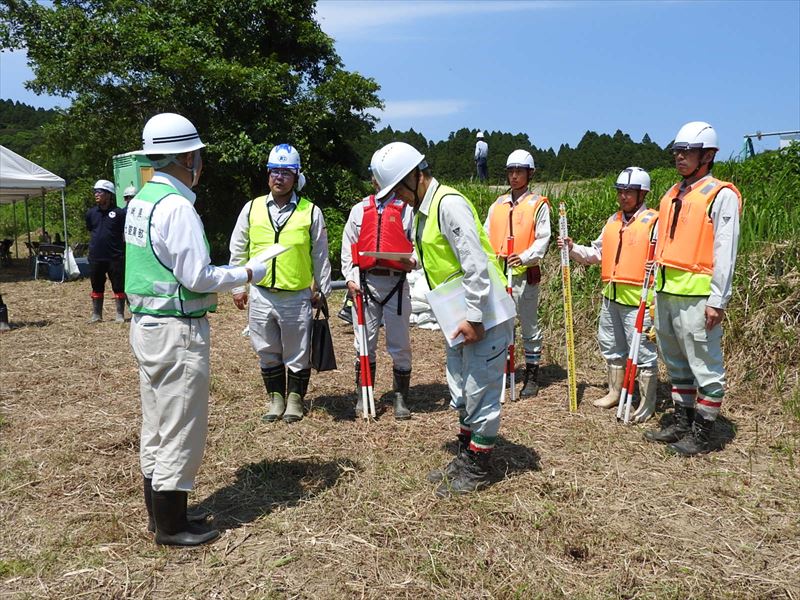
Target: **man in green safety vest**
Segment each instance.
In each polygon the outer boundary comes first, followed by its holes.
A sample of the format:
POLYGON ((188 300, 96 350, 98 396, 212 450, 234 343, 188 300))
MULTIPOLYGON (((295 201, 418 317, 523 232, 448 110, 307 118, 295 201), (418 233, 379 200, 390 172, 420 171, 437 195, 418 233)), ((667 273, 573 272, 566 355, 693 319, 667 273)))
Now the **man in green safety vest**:
POLYGON ((268 262, 266 276, 253 281, 249 291, 243 286, 233 290, 234 304, 242 311, 249 301, 249 338, 259 358, 261 373, 269 400, 269 408, 262 420, 269 423, 282 418, 287 424, 303 418, 303 403, 310 377, 310 337, 312 310, 324 302, 331 289, 331 269, 328 256, 328 241, 324 218, 319 207, 298 195, 305 182, 298 151, 289 144, 279 144, 271 150, 267 163, 269 194, 247 202, 240 213, 230 241, 230 265, 240 265, 277 243, 289 249, 268 262))
POLYGON ((491 292, 490 272, 493 268, 496 281, 502 281, 502 271, 473 205, 455 189, 440 184, 432 175, 423 155, 411 146, 401 142, 393 142, 382 148, 373 156, 372 171, 381 188, 374 197, 380 199, 392 193, 413 207, 415 212, 414 236, 417 254, 431 290, 455 276, 462 275, 466 302, 466 319, 460 323, 453 338, 463 334, 464 342, 447 348, 447 379, 451 397, 451 407, 458 411, 460 426, 458 455, 443 469, 428 474, 428 481, 439 484, 436 494, 441 497, 472 492, 489 484, 489 461, 499 430, 504 367, 513 329, 513 318, 485 330, 483 323, 491 292))
POLYGON ((142 418, 140 456, 145 502, 157 544, 194 546, 214 540, 220 535, 200 518, 187 518, 187 498, 202 460, 207 433, 209 386, 209 324, 205 314, 216 309, 216 293, 265 277, 266 266, 254 260, 241 267, 218 267, 210 264, 209 249, 202 223, 194 207, 195 195, 192 189, 197 183, 202 170, 201 150, 204 146, 193 124, 181 115, 163 112, 150 119, 143 129, 143 149, 155 168, 155 174, 128 205, 124 234, 126 247, 125 290, 132 312, 130 343, 139 365, 142 418))

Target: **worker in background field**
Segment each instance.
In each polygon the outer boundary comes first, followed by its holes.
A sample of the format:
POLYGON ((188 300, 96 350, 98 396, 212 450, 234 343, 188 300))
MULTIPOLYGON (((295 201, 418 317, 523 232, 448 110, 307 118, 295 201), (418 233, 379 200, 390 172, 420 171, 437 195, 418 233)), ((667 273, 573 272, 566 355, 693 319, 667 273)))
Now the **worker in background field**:
POLYGON ((480 182, 486 182, 488 178, 488 167, 487 163, 488 159, 488 145, 484 138, 484 134, 482 131, 478 131, 476 137, 477 140, 475 148, 474 157, 478 177, 480 182))
POLYGON ((496 255, 508 266, 512 267, 512 291, 520 322, 526 366, 523 385, 519 397, 532 397, 538 394, 538 372, 541 356, 543 338, 538 323, 538 303, 541 274, 539 263, 546 253, 551 235, 550 220, 550 208, 548 199, 529 190, 529 184, 535 170, 533 157, 527 150, 515 150, 508 157, 506 167, 507 180, 511 189, 509 193, 502 195, 490 206, 484 226, 496 255), (514 237, 513 253, 508 255, 507 242, 509 235, 514 237))
POLYGON ((322 211, 307 199, 298 195, 305 182, 298 151, 288 143, 274 146, 269 155, 267 166, 269 194, 247 202, 241 211, 230 240, 230 265, 240 265, 277 243, 288 248, 286 252, 269 261, 265 277, 254 281, 249 291, 240 287, 233 290, 233 300, 238 309, 243 310, 250 299, 249 320, 250 340, 259 358, 261 372, 269 400, 268 412, 261 418, 265 422, 274 422, 281 418, 288 423, 299 421, 304 415, 303 402, 310 378, 310 338, 312 310, 323 303, 331 288, 331 269, 328 256, 328 238, 322 211))
POLYGON ((137 191, 136 187, 131 185, 125 188, 123 192, 123 198, 126 204, 126 207, 133 198, 136 195, 137 191))
POLYGON ((85 219, 86 227, 90 234, 88 257, 92 290, 91 296, 93 309, 90 323, 102 321, 103 306, 106 276, 109 279, 115 299, 116 309, 115 322, 124 323, 125 295, 124 289, 125 253, 125 243, 123 237, 125 221, 125 209, 116 206, 114 184, 106 180, 98 180, 95 184, 93 190, 95 205, 86 212, 85 219))
MULTIPOLYGON (((597 239, 588 246, 574 244, 570 237, 557 240, 560 249, 566 243, 571 259, 582 264, 601 264, 601 278, 605 284, 598 328, 598 340, 602 356, 606 359, 609 391, 607 395, 593 402, 594 406, 605 408, 617 407, 619 401, 630 344, 633 338, 650 243, 653 238, 659 213, 646 207, 645 198, 650 189, 651 180, 648 173, 639 167, 628 167, 619 174, 615 185, 620 210, 609 217, 597 239)), ((655 410, 658 378, 657 365, 657 350, 654 343, 642 335, 637 362, 640 397, 639 405, 632 418, 636 422, 642 422, 650 418, 655 410)), ((650 310, 645 313, 643 331, 651 327, 650 310)))
POLYGON ((655 255, 657 265, 656 298, 656 329, 660 351, 672 383, 672 398, 675 405, 675 422, 657 431, 644 432, 647 440, 669 444, 669 451, 686 456, 709 452, 712 448, 710 438, 725 393, 725 372, 721 347, 723 318, 731 295, 739 235, 739 218, 742 206, 742 196, 734 184, 716 179, 711 173, 719 146, 716 132, 707 122, 689 122, 679 130, 672 146, 676 169, 683 179, 664 194, 659 207, 658 238, 655 255))
MULTIPOLYGON (((393 407, 395 420, 405 420, 412 416, 407 406, 412 364, 409 322, 411 310, 410 290, 405 276, 416 264, 415 259, 395 260, 378 259, 364 256, 360 256, 360 277, 356 277, 350 247, 357 243, 359 252, 392 252, 411 253, 413 249, 412 239, 413 211, 411 207, 390 193, 379 200, 372 194, 352 207, 343 230, 341 254, 341 269, 351 297, 364 291, 364 318, 366 327, 369 361, 373 384, 375 379, 376 352, 380 323, 384 322, 386 348, 393 361, 393 407)), ((356 417, 363 413, 363 399, 360 392, 361 381, 360 364, 356 358, 356 417)), ((359 346, 356 339, 356 354, 359 346)))
POLYGON ((429 482, 441 482, 435 494, 440 497, 471 492, 489 484, 489 461, 499 430, 504 366, 513 328, 513 319, 486 330, 483 325, 484 313, 491 293, 490 270, 494 269, 497 280, 503 280, 500 267, 472 204, 455 189, 442 185, 434 178, 422 154, 406 143, 393 142, 382 148, 373 156, 372 171, 381 189, 374 195, 379 200, 393 193, 415 209, 414 235, 416 251, 430 288, 434 289, 453 276, 462 275, 466 301, 467 319, 460 324, 455 335, 464 335, 464 342, 446 349, 447 379, 451 397, 451 407, 458 411, 461 427, 459 435, 459 454, 443 469, 428 474, 429 482))
POLYGON ((197 185, 202 169, 201 150, 204 146, 193 124, 181 115, 164 112, 150 119, 143 129, 143 148, 155 169, 154 175, 129 204, 125 226, 126 258, 125 287, 133 316, 131 320, 130 343, 139 365, 142 417, 140 456, 145 501, 150 518, 149 528, 158 544, 192 546, 208 542, 219 536, 219 532, 206 524, 203 517, 190 518, 187 514, 187 499, 202 461, 208 424, 210 330, 206 313, 216 309, 216 291, 223 291, 265 275, 265 266, 254 261, 243 267, 212 267, 203 225, 194 207, 195 195, 191 188, 197 185))

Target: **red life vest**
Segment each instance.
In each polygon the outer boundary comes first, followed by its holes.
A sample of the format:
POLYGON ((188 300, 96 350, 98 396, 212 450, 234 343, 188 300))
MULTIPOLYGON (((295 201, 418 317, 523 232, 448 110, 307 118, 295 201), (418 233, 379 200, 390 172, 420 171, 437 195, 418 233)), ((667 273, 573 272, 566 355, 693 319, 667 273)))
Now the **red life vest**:
MULTIPOLYGON (((379 215, 373 194, 363 200, 363 215, 358 242, 358 248, 360 252, 399 252, 408 253, 413 251, 413 243, 408 239, 403 222, 403 211, 405 203, 397 198, 388 201, 379 215)), ((359 256, 359 264, 362 272, 376 267, 406 272, 408 268, 398 261, 379 259, 373 257, 359 256)))
POLYGON ((621 210, 610 217, 605 226, 602 239, 601 268, 601 277, 604 282, 617 282, 640 286, 644 283, 645 268, 652 230, 658 219, 658 212, 651 209, 645 209, 624 225, 621 210))

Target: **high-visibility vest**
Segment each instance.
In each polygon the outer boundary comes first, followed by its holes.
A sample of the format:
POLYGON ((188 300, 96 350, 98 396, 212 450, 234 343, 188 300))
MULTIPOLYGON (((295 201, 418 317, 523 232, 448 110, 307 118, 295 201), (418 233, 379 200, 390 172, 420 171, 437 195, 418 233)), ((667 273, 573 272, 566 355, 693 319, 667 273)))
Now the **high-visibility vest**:
POLYGON ((305 198, 300 198, 291 214, 281 227, 276 227, 273 223, 266 202, 267 196, 262 196, 252 200, 249 218, 249 239, 248 254, 251 258, 270 248, 273 244, 279 244, 289 249, 267 263, 266 275, 257 285, 268 288, 290 291, 297 291, 309 288, 313 280, 313 263, 311 253, 311 236, 310 232, 314 204, 305 198))
MULTIPOLYGON (((410 253, 413 249, 413 244, 408 238, 403 222, 403 211, 406 205, 402 200, 395 198, 387 202, 379 215, 373 194, 363 200, 363 216, 358 239, 358 251, 363 252, 397 252, 410 253)), ((359 258, 359 264, 362 271, 366 271, 376 266, 405 272, 408 268, 398 261, 363 256, 359 258)))
POLYGON ((602 239, 601 277, 604 282, 616 282, 634 285, 641 287, 643 282, 646 261, 653 228, 658 219, 658 211, 647 209, 637 213, 626 225, 623 220, 623 213, 619 211, 610 217, 605 226, 602 239))
POLYGON ((422 265, 429 286, 432 290, 452 277, 463 273, 460 263, 445 236, 441 233, 439 219, 439 211, 442 198, 448 195, 457 195, 464 199, 470 208, 474 218, 474 223, 480 238, 481 245, 487 256, 490 269, 496 269, 496 274, 502 279, 502 271, 472 203, 456 190, 448 186, 440 185, 433 196, 423 231, 419 231, 419 212, 415 217, 416 245, 417 253, 422 265))
POLYGON ((694 183, 680 201, 680 211, 676 200, 680 191, 680 184, 676 184, 661 198, 658 225, 658 239, 654 258, 660 266, 656 290, 671 294, 691 296, 706 296, 710 294, 713 269, 714 226, 710 215, 714 200, 719 192, 727 187, 737 195, 740 214, 743 203, 741 193, 732 183, 724 182, 709 176, 694 183))
MULTIPOLYGON (((513 231, 515 253, 519 254, 530 247, 536 239, 536 223, 539 210, 545 205, 549 208, 549 200, 545 197, 528 191, 518 201, 512 211, 511 194, 506 194, 498 197, 491 209, 489 224, 489 240, 497 256, 508 257, 507 240, 513 231), (509 217, 511 211, 511 224, 509 217)), ((524 273, 528 267, 521 265, 513 268, 513 274, 518 275, 524 273)))
MULTIPOLYGON (((216 310, 217 293, 196 293, 183 286, 175 277, 172 271, 163 265, 154 253, 150 235, 152 214, 159 202, 169 195, 180 194, 174 187, 164 183, 148 182, 128 205, 125 226, 125 292, 130 304, 130 313, 183 317, 199 317, 216 310)), ((209 247, 208 242, 203 232, 204 243, 209 247)))

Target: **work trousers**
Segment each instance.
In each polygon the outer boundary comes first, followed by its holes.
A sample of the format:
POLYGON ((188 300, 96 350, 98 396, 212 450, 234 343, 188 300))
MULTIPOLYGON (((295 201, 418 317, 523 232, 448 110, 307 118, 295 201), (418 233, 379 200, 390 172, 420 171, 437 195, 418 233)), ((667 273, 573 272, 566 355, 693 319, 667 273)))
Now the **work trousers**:
POLYGON ((706 420, 714 420, 718 416, 724 395, 725 375, 721 345, 723 332, 721 323, 708 332, 705 326, 706 297, 689 297, 658 293, 656 300, 656 329, 659 348, 672 384, 672 398, 675 404, 696 409, 706 420))
POLYGON ((210 336, 209 324, 206 318, 159 317, 133 313, 130 330, 130 345, 139 364, 140 391, 142 411, 142 423, 140 441, 140 462, 143 475, 152 479, 152 488, 157 491, 191 491, 203 457, 207 434, 209 387, 209 358, 210 336))
POLYGON ((520 275, 512 275, 512 292, 520 325, 526 364, 539 365, 541 358, 543 338, 538 322, 538 308, 539 284, 527 284, 527 275, 524 273, 520 275))
POLYGON ((251 344, 258 355, 261 369, 284 365, 295 372, 310 368, 310 334, 312 315, 310 289, 295 291, 271 291, 259 286, 251 286, 249 300, 249 327, 251 344))
MULTIPOLYGON (((366 326, 369 361, 373 365, 376 361, 376 351, 380 324, 383 319, 386 348, 393 361, 394 368, 403 371, 410 371, 412 366, 409 322, 411 310, 410 290, 407 281, 391 297, 384 305, 379 304, 392 292, 399 280, 399 276, 377 276, 367 272, 366 282, 371 298, 365 293, 364 317, 366 326), (402 298, 402 312, 398 315, 397 307, 402 298)), ((355 351, 358 357, 358 340, 354 340, 355 351)))
MULTIPOLYGON (((610 365, 625 366, 635 331, 635 324, 639 306, 631 306, 618 303, 603 297, 599 318, 598 333, 598 341, 601 353, 610 365)), ((648 368, 656 366, 657 360, 657 352, 656 345, 648 340, 644 334, 652 325, 649 310, 646 308, 643 327, 643 333, 640 344, 637 363, 640 368, 648 368)))
POLYGON ((470 345, 460 344, 454 347, 448 347, 446 354, 447 380, 451 398, 450 407, 458 411, 462 429, 470 429, 473 444, 480 449, 491 449, 494 445, 500 427, 501 398, 504 394, 503 377, 508 347, 512 338, 514 321, 511 319, 486 331, 485 336, 481 341, 470 345))
POLYGON ((102 298, 104 294, 106 278, 110 281, 112 289, 116 297, 120 298, 124 298, 124 272, 125 262, 124 258, 112 260, 89 260, 90 279, 92 290, 92 297, 97 298, 102 298))

